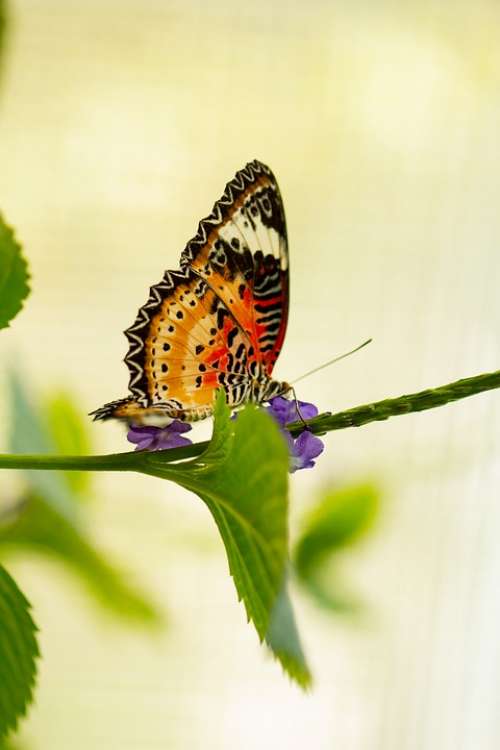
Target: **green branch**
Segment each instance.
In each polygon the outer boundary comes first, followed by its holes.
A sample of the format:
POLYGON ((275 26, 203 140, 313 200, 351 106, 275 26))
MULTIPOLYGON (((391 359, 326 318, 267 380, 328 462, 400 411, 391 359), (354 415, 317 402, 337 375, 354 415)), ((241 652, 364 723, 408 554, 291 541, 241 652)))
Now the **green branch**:
MULTIPOLYGON (((305 423, 314 434, 324 434, 330 431, 360 426, 376 421, 382 421, 391 417, 434 408, 489 390, 500 388, 500 370, 461 380, 436 388, 356 407, 336 414, 323 413, 305 423)), ((0 468, 93 471, 139 471, 148 473, 148 469, 153 469, 153 474, 160 458, 163 463, 170 463, 194 457, 203 453, 209 443, 205 441, 190 446, 151 453, 143 451, 94 456, 0 455, 0 468)), ((303 423, 297 422, 288 428, 294 436, 303 431, 303 423)))
MULTIPOLYGON (((0 454, 0 468, 31 470, 35 469, 46 470, 79 471, 144 471, 153 460, 149 461, 154 455, 145 451, 129 451, 122 453, 91 456, 9 454, 0 454)), ((168 463, 198 456, 205 450, 209 443, 206 441, 184 447, 154 452, 157 457, 161 456, 163 463, 168 463)))
MULTIPOLYGON (((455 381, 446 385, 395 398, 387 399, 373 403, 356 407, 333 415, 327 413, 319 415, 307 423, 310 430, 316 434, 323 434, 330 431, 352 427, 359 427, 374 421, 383 421, 391 417, 432 409, 477 394, 500 387, 500 371, 497 371, 455 381)), ((303 425, 299 422, 287 428, 294 434, 300 433, 303 429, 303 425)))

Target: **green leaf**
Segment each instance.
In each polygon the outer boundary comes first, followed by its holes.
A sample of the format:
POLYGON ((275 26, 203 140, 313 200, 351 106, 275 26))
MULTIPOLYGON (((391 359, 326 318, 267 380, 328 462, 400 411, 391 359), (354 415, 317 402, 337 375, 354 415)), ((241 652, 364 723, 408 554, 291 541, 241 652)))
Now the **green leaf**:
MULTIPOLYGON (((146 596, 127 583, 125 575, 106 561, 105 557, 91 543, 82 512, 80 486, 76 494, 74 483, 66 481, 68 472, 28 470, 24 472, 27 484, 27 491, 16 509, 0 526, 0 546, 29 548, 57 558, 70 567, 100 604, 110 611, 122 617, 146 624, 158 624, 161 619, 156 609, 146 596)), ((69 397, 59 397, 51 401, 48 408, 36 407, 29 398, 22 379, 12 372, 9 379, 12 410, 10 444, 13 453, 54 453, 64 440, 64 429, 59 420, 65 416, 69 419, 70 428, 75 428, 72 450, 84 447, 85 439, 81 429, 81 421, 75 413, 69 397), (44 412, 51 421, 47 423, 44 412)))
POLYGON ((175 465, 163 461, 161 452, 144 454, 144 472, 174 481, 197 494, 208 506, 222 537, 239 598, 243 600, 248 617, 254 624, 261 641, 265 640, 288 674, 305 688, 310 682, 310 675, 302 650, 286 588, 288 522, 287 518, 288 450, 278 428, 269 416, 254 405, 247 405, 233 422, 222 390, 216 402, 213 438, 205 452, 194 460, 175 465))
POLYGON ((10 322, 22 308, 23 301, 29 293, 27 264, 22 255, 21 248, 15 239, 12 231, 4 222, 0 214, 0 329, 8 326, 10 322))
POLYGON ((0 565, 0 738, 5 737, 8 732, 17 728, 18 720, 26 714, 28 706, 32 702, 36 671, 36 660, 39 655, 39 650, 36 638, 36 627, 30 615, 30 604, 21 592, 14 581, 4 568, 0 565))
POLYGON ((8 739, 2 740, 0 738, 0 750, 24 750, 25 746, 18 743, 16 739, 6 738, 8 739))
MULTIPOLYGON (((68 393, 61 391, 53 394, 42 404, 42 414, 55 452, 64 455, 87 455, 92 451, 88 437, 87 422, 83 419, 81 411, 76 408, 74 399, 68 393)), ((91 475, 86 472, 69 471, 64 473, 65 480, 73 491, 79 495, 85 492, 89 487, 91 475)))
POLYGON ((5 518, 0 526, 0 551, 7 552, 12 549, 24 549, 37 552, 61 561, 75 573, 87 589, 104 608, 128 620, 148 625, 158 625, 162 620, 156 609, 147 598, 127 582, 124 575, 107 562, 104 556, 96 550, 89 540, 81 522, 77 524, 69 521, 54 506, 35 494, 28 494, 15 511, 5 518))
MULTIPOLYGON (((49 454, 55 452, 55 445, 48 430, 40 411, 32 401, 25 387, 23 379, 15 372, 11 370, 8 380, 10 403, 11 407, 10 428, 10 449, 12 453, 29 454, 49 454)), ((42 498, 69 521, 76 521, 77 504, 62 472, 54 471, 45 471, 27 470, 22 473, 36 494, 42 498)))
POLYGON ((355 543, 372 528, 378 515, 380 503, 380 492, 373 483, 362 483, 327 491, 316 506, 309 512, 303 524, 304 528, 295 546, 293 557, 295 571, 300 581, 319 602, 328 608, 335 610, 350 610, 356 607, 352 598, 342 591, 343 587, 338 580, 332 580, 331 569, 328 565, 339 553, 355 543))
POLYGON ((5 0, 0 0, 0 80, 3 68, 3 60, 5 49, 5 41, 7 25, 6 6, 5 0))

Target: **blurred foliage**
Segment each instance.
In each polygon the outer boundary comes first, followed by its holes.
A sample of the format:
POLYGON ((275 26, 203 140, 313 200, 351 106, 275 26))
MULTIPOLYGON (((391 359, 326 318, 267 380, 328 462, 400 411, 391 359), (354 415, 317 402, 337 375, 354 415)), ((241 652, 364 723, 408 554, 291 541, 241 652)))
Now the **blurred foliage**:
MULTIPOLYGON (((81 412, 76 406, 71 396, 67 393, 60 391, 49 396, 41 406, 43 419, 47 427, 55 452, 64 455, 85 455, 91 452, 87 429, 87 422, 83 420, 81 412)), ((86 492, 89 488, 91 477, 89 472, 68 471, 63 473, 66 481, 73 492, 77 494, 79 498, 83 499, 87 497, 86 492)))
POLYGON ((243 599, 249 619, 254 623, 260 639, 265 641, 290 677, 304 687, 310 683, 310 675, 302 650, 286 588, 286 569, 288 554, 288 449, 275 422, 262 410, 250 403, 239 414, 237 420, 231 420, 224 393, 220 389, 215 407, 213 437, 205 452, 194 460, 175 465, 166 462, 164 452, 145 452, 133 454, 138 470, 173 481, 197 494, 207 505, 218 527, 226 549, 231 574, 234 579, 239 598, 243 599))
POLYGON ((6 31, 7 27, 6 2, 5 0, 0 0, 0 77, 2 73, 2 68, 5 44, 6 31))
POLYGON ((299 580, 306 589, 321 605, 334 612, 351 612, 359 608, 354 596, 345 591, 345 586, 339 577, 334 575, 335 558, 348 547, 354 544, 372 529, 378 517, 380 506, 380 491, 374 483, 361 483, 326 490, 317 505, 311 509, 304 520, 302 531, 295 545, 293 553, 293 562, 296 574, 299 580))
POLYGON ((36 660, 39 655, 39 650, 36 638, 36 627, 30 615, 30 605, 6 570, 0 565, 0 737, 4 737, 8 732, 17 728, 19 718, 26 714, 27 706, 31 703, 36 671, 36 660))
MULTIPOLYGON (((161 619, 156 609, 146 596, 129 585, 124 574, 113 567, 92 543, 84 521, 84 510, 81 501, 89 491, 88 478, 78 473, 70 477, 70 472, 52 471, 26 471, 26 490, 3 515, 0 525, 0 552, 16 549, 31 550, 41 552, 66 564, 80 579, 97 600, 110 611, 124 618, 147 624, 159 624, 161 619)), ((36 409, 30 402, 21 379, 13 374, 10 379, 10 402, 12 406, 11 450, 15 453, 39 453, 77 451, 89 446, 84 425, 68 395, 56 394, 36 409), (67 430, 61 423, 67 415, 68 421, 67 430)))
MULTIPOLYGON (((12 371, 8 380, 9 391, 8 398, 11 408, 9 449, 13 453, 19 453, 50 454, 56 452, 56 444, 52 437, 53 431, 49 426, 44 413, 44 409, 32 404, 25 388, 22 378, 12 371)), ((78 513, 79 497, 72 489, 67 480, 67 473, 58 471, 37 471, 29 470, 23 472, 30 491, 44 498, 45 502, 69 520, 75 521, 78 513)))
POLYGON ((61 561, 76 574, 88 590, 103 607, 124 618, 144 623, 158 624, 160 620, 157 611, 145 596, 134 589, 127 583, 124 574, 114 568, 106 559, 91 543, 80 523, 74 524, 62 515, 42 497, 28 493, 0 526, 0 553, 12 549, 23 549, 27 551, 36 551, 61 561))
POLYGON ((3 740, 0 739, 0 750, 26 750, 27 746, 18 744, 16 740, 12 740, 11 738, 7 738, 3 740))
POLYGON ((29 292, 27 264, 22 254, 21 248, 14 238, 13 232, 5 223, 0 214, 0 329, 8 326, 10 322, 20 310, 29 292))

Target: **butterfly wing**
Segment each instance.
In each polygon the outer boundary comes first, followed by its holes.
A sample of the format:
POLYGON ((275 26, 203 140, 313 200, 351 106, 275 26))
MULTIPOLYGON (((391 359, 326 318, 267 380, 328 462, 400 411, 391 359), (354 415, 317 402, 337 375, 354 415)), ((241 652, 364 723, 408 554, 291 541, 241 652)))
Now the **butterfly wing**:
POLYGON ((255 160, 239 171, 227 185, 223 195, 215 204, 211 214, 200 222, 197 235, 188 243, 181 257, 181 266, 193 268, 228 307, 252 344, 257 361, 261 362, 269 377, 280 352, 286 331, 289 295, 288 248, 285 213, 277 181, 267 166, 255 160))
POLYGON ((160 283, 151 287, 148 301, 140 309, 133 325, 125 331, 130 345, 125 361, 130 371, 129 387, 133 397, 106 405, 95 412, 97 418, 115 417, 138 420, 147 414, 160 412, 166 415, 192 420, 206 416, 212 411, 215 390, 224 387, 229 405, 237 405, 248 400, 252 377, 269 377, 281 348, 286 329, 288 310, 288 251, 284 210, 278 186, 270 168, 255 160, 238 172, 214 206, 212 213, 200 222, 197 235, 188 243, 181 257, 181 268, 177 271, 166 271, 160 283))
POLYGON ((253 354, 250 342, 230 311, 208 285, 190 267, 176 271, 167 271, 159 284, 151 287, 149 300, 139 311, 136 321, 125 333, 131 345, 126 360, 131 375, 129 387, 134 396, 145 405, 161 404, 176 412, 190 412, 189 417, 193 419, 196 412, 203 414, 213 403, 214 391, 221 386, 225 388, 229 403, 236 404, 245 399, 245 390, 248 379, 247 369, 253 354))

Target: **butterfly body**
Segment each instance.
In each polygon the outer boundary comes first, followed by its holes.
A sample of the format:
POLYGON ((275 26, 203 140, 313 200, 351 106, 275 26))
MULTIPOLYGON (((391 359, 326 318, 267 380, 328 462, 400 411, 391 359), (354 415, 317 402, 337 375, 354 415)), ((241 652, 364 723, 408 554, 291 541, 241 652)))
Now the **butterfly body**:
POLYGON ((125 360, 130 372, 130 396, 107 404, 93 412, 95 419, 119 418, 137 424, 154 424, 159 426, 173 419, 196 421, 211 415, 216 390, 223 387, 229 405, 235 408, 249 401, 259 403, 290 391, 289 384, 272 379, 272 371, 282 345, 287 325, 289 284, 288 273, 288 248, 284 210, 278 186, 270 168, 255 160, 238 172, 214 206, 212 213, 200 222, 197 235, 188 243, 181 256, 180 270, 166 271, 160 283, 151 287, 148 302, 140 309, 134 324, 125 331, 130 347, 125 360))

